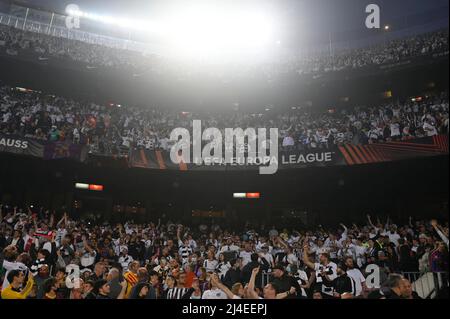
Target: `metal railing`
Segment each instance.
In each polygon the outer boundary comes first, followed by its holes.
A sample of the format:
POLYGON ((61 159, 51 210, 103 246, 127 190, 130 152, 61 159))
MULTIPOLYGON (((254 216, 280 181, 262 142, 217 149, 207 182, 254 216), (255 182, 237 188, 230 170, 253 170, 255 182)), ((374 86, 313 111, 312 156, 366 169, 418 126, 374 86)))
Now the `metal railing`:
MULTIPOLYGON (((417 272, 402 272, 402 275, 411 282, 412 287, 413 291, 417 293, 421 298, 426 299, 431 299, 436 298, 437 294, 441 289, 449 287, 449 272, 427 272, 423 273, 417 272)), ((263 287, 268 283, 272 281, 272 272, 263 272, 261 278, 261 287, 263 287)))
POLYGON ((263 271, 262 273, 261 280, 261 287, 263 287, 270 282, 271 282, 272 277, 272 273, 270 272, 263 271))
POLYGON ((431 299, 435 298, 438 292, 443 288, 449 287, 449 274, 446 272, 427 272, 423 273, 417 272, 402 272, 403 276, 411 282, 413 291, 415 291, 421 298, 426 299, 431 299))

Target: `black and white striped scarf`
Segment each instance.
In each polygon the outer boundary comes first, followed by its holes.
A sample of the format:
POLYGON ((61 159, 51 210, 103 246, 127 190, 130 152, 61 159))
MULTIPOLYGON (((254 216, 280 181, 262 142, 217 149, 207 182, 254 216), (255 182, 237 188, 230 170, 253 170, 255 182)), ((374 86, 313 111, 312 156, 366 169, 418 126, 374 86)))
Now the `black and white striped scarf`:
POLYGON ((40 258, 42 259, 37 259, 33 264, 30 269, 31 269, 32 274, 35 276, 38 272, 41 267, 46 264, 46 262, 45 258, 40 258))
POLYGON ((180 255, 182 259, 187 259, 188 257, 192 252, 192 251, 191 247, 187 246, 181 246, 179 250, 180 255))
POLYGON ((167 292, 166 299, 181 299, 183 295, 187 294, 188 288, 180 288, 174 287, 176 288, 170 288, 167 292))

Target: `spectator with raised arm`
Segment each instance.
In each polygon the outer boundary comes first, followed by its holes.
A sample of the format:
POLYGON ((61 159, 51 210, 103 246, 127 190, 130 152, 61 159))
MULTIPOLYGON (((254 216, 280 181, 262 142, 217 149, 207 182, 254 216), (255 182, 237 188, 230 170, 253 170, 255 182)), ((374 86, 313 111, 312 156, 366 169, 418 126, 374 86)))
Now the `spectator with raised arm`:
POLYGON ((431 219, 431 224, 436 232, 447 247, 447 249, 449 249, 449 245, 448 230, 448 228, 446 232, 448 234, 444 234, 442 227, 437 223, 437 220, 433 219, 432 221, 431 219))
POLYGON ((311 269, 315 271, 316 275, 316 284, 323 294, 329 296, 333 296, 333 287, 332 282, 337 276, 336 269, 337 271, 337 265, 329 260, 329 255, 326 253, 321 253, 319 256, 319 263, 314 263, 310 261, 308 253, 309 251, 309 246, 305 245, 304 247, 303 262, 311 269))

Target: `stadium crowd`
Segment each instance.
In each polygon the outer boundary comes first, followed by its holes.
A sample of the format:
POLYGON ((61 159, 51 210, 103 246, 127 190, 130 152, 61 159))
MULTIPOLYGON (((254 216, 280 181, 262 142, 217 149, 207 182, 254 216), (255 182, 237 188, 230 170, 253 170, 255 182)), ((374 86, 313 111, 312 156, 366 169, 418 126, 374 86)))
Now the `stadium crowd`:
POLYGON ((372 65, 381 65, 389 63, 396 63, 408 58, 436 53, 439 53, 448 51, 448 30, 445 30, 407 38, 394 40, 367 48, 363 48, 339 52, 332 56, 328 55, 309 57, 302 61, 298 61, 295 68, 298 73, 318 73, 338 71, 349 69, 357 69, 372 65))
POLYGON ((1 298, 6 299, 250 299, 281 299, 285 298, 306 299, 350 299, 354 298, 395 299, 411 299, 420 298, 404 274, 409 272, 440 273, 442 281, 448 285, 448 221, 441 225, 436 220, 426 221, 411 219, 399 225, 388 219, 384 222, 367 215, 367 223, 363 225, 340 225, 333 229, 325 229, 321 226, 304 229, 280 229, 247 223, 239 229, 231 230, 217 224, 183 225, 171 221, 143 224, 128 222, 124 224, 97 224, 72 218, 66 213, 56 216, 48 210, 32 208, 20 209, 0 205, 0 258, 1 298), (377 287, 370 284, 368 264, 379 266, 381 286, 377 287))
MULTIPOLYGON (((149 72, 160 74, 166 73, 187 76, 198 73, 202 62, 196 61, 190 66, 184 63, 179 63, 172 59, 162 57, 157 55, 122 49, 108 47, 46 34, 31 32, 0 24, 0 51, 12 56, 17 56, 21 55, 35 57, 41 61, 46 61, 53 58, 67 59, 84 64, 87 68, 110 67, 124 69, 137 76, 149 72)), ((448 30, 439 30, 439 31, 418 35, 407 38, 394 40, 364 48, 345 50, 341 50, 330 56, 329 52, 320 54, 310 54, 294 55, 289 59, 284 59, 283 62, 269 63, 253 66, 243 66, 228 68, 233 72, 225 72, 225 77, 259 76, 263 75, 269 80, 274 80, 278 76, 285 74, 308 74, 317 75, 322 73, 362 68, 368 66, 399 62, 408 58, 448 52, 448 30)))
POLYGON ((224 114, 204 112, 200 113, 182 112, 152 108, 132 107, 116 105, 98 105, 94 103, 84 102, 3 86, 0 90, 0 133, 52 141, 66 141, 78 144, 88 144, 92 153, 107 155, 126 154, 130 148, 160 149, 169 150, 171 145, 169 138, 172 130, 178 127, 192 129, 192 120, 202 120, 202 127, 216 127, 220 129, 241 127, 270 128, 275 127, 279 129, 280 145, 286 150, 302 150, 326 148, 344 144, 364 144, 395 140, 404 140, 449 133, 449 112, 448 93, 397 103, 332 111, 319 113, 315 111, 311 112, 301 108, 287 112, 256 114, 237 112, 224 114))

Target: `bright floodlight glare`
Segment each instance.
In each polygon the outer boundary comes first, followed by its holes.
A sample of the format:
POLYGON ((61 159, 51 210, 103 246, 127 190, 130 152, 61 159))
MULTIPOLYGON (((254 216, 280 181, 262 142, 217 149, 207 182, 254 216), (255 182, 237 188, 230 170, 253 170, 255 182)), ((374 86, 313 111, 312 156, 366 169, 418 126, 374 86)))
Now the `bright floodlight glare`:
POLYGON ((162 20, 166 28, 164 31, 170 42, 178 44, 187 45, 204 48, 210 47, 237 48, 266 44, 270 41, 273 34, 273 23, 269 16, 263 13, 218 11, 213 8, 196 8, 162 20))
POLYGON ((221 56, 234 54, 238 55, 245 51, 252 54, 256 52, 264 52, 268 45, 274 45, 278 43, 275 37, 275 25, 273 17, 268 14, 268 10, 260 10, 250 7, 231 7, 203 4, 201 5, 193 5, 178 7, 174 11, 161 13, 150 21, 107 16, 82 11, 76 6, 68 6, 66 11, 69 15, 91 20, 149 34, 153 36, 157 36, 170 47, 184 56, 190 55, 199 56, 221 56))

